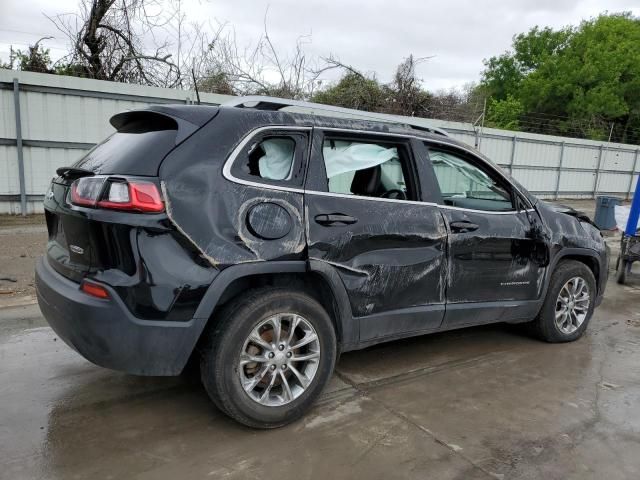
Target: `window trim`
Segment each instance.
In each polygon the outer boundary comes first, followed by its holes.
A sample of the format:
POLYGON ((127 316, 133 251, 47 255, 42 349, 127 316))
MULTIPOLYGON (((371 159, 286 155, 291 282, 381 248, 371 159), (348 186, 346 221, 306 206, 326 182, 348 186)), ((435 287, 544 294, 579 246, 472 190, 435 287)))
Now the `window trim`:
POLYGON ((259 132, 252 136, 245 142, 241 142, 243 148, 238 148, 240 145, 234 149, 235 157, 229 167, 229 173, 232 177, 243 181, 252 182, 254 178, 261 184, 279 187, 286 187, 291 184, 293 188, 304 186, 309 149, 309 145, 311 141, 309 134, 306 134, 286 128, 276 128, 259 132), (294 143, 293 156, 288 176, 282 179, 277 179, 263 178, 257 175, 252 175, 246 171, 244 164, 250 146, 261 142, 270 138, 288 138, 294 143))
MULTIPOLYGON (((311 126, 270 125, 257 128, 248 132, 238 145, 234 148, 223 165, 223 177, 227 180, 237 184, 278 191, 331 197, 357 199, 368 201, 379 201, 431 206, 449 210, 457 210, 496 215, 511 215, 526 212, 536 212, 524 194, 499 171, 492 168, 497 173, 509 184, 524 202, 528 208, 522 211, 487 211, 448 206, 433 202, 388 199, 384 198, 348 195, 296 188, 251 181, 240 179, 231 174, 231 167, 236 158, 251 139, 256 135, 266 130, 295 131, 311 131, 315 128, 311 126)), ((430 142, 464 152, 478 159, 478 161, 487 164, 482 158, 478 156, 471 150, 463 146, 453 144, 446 140, 432 139, 407 134, 369 131, 365 130, 333 127, 316 127, 326 131, 333 131, 376 136, 389 136, 399 138, 415 139, 425 144, 426 149, 430 142)))
POLYGON ((240 177, 233 173, 234 167, 239 156, 243 153, 247 146, 259 136, 269 137, 269 135, 286 137, 288 131, 292 134, 297 133, 311 132, 314 127, 280 126, 275 126, 260 127, 249 132, 233 150, 225 162, 223 169, 223 176, 232 182, 250 186, 302 193, 304 192, 303 188, 307 165, 309 148, 311 141, 309 133, 307 133, 306 146, 303 152, 299 152, 299 142, 294 138, 291 139, 295 141, 294 157, 290 173, 288 179, 276 180, 264 179, 260 177, 249 175, 247 177, 256 178, 256 181, 240 177), (291 177, 295 169, 298 154, 302 155, 302 182, 294 187, 290 187, 285 184, 292 182, 291 177))

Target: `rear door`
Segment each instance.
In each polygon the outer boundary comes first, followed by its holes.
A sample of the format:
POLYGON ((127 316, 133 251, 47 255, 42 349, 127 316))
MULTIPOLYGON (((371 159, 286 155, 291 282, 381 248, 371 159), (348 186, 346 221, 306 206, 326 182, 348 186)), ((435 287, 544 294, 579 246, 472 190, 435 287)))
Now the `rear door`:
POLYGON ((460 326, 509 320, 526 319, 540 294, 544 269, 540 253, 541 244, 532 233, 531 218, 538 214, 530 208, 527 202, 503 176, 481 159, 461 149, 432 144, 427 146, 430 160, 441 194, 442 211, 449 229, 449 271, 447 277, 447 310, 444 323, 444 328, 455 328, 460 326))
POLYGON ((416 148, 423 149, 419 142, 404 137, 384 134, 364 134, 340 130, 315 128, 312 153, 305 189, 306 216, 309 259, 324 262, 336 270, 346 289, 354 317, 359 317, 360 341, 365 342, 437 329, 443 320, 445 299, 444 294, 446 267, 446 229, 442 215, 430 196, 433 192, 423 191, 418 178, 424 171, 424 162, 416 162, 416 148))

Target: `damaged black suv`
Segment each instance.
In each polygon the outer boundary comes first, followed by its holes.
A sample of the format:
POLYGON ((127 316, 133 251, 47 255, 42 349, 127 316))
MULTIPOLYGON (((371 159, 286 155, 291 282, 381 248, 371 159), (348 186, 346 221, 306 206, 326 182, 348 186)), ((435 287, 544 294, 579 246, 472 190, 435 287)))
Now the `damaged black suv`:
POLYGON ((65 342, 94 364, 140 375, 180 375, 190 359, 199 361, 202 381, 214 403, 232 418, 252 427, 269 428, 289 423, 304 414, 329 380, 340 353, 399 338, 493 322, 526 323, 549 343, 579 339, 603 296, 608 270, 608 252, 600 232, 580 213, 541 202, 477 151, 437 130, 349 116, 337 109, 255 97, 229 106, 158 106, 117 114, 110 120, 116 131, 71 167, 59 168, 44 201, 49 238, 46 256, 36 264, 38 303, 49 324, 65 342))

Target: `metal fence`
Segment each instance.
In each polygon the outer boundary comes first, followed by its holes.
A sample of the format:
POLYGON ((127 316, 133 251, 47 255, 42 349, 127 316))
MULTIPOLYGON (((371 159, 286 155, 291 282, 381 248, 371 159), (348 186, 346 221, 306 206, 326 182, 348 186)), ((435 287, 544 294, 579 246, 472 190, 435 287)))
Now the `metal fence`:
MULTIPOLYGON (((42 211, 42 199, 56 168, 70 164, 96 143, 113 131, 108 121, 112 114, 150 104, 167 103, 194 103, 195 92, 123 84, 79 78, 0 69, 0 213, 33 213, 42 211)), ((477 147, 509 172, 533 193, 543 197, 593 198, 597 194, 609 194, 628 198, 635 187, 640 166, 640 147, 636 146, 490 129, 475 131, 469 124, 412 118, 412 122, 444 128, 454 137, 477 147)), ((212 94, 200 94, 202 104, 219 104, 231 97, 212 94)))

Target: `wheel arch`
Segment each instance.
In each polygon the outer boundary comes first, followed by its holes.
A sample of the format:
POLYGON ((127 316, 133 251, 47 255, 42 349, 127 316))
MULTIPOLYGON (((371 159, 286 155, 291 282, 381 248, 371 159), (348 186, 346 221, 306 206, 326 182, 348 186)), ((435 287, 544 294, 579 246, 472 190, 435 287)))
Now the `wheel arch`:
POLYGON ((596 288, 598 295, 602 289, 601 280, 601 268, 598 253, 590 249, 576 248, 565 248, 556 255, 549 271, 550 271, 549 279, 547 282, 547 289, 551 278, 551 274, 556 270, 558 265, 563 261, 572 260, 580 262, 586 265, 593 273, 596 283, 596 288))
POLYGON ((249 289, 272 285, 291 288, 303 291, 319 302, 328 313, 334 325, 339 351, 356 343, 358 339, 357 322, 352 321, 351 312, 344 287, 334 272, 329 272, 324 268, 313 268, 307 261, 271 261, 273 262, 247 263, 230 267, 222 271, 208 289, 194 317, 200 328, 198 339, 210 323, 215 321, 215 313, 226 304, 249 289))

